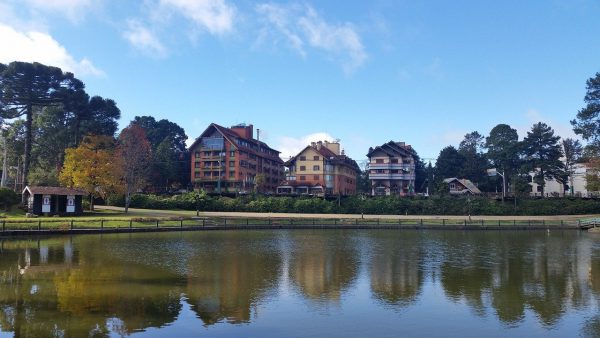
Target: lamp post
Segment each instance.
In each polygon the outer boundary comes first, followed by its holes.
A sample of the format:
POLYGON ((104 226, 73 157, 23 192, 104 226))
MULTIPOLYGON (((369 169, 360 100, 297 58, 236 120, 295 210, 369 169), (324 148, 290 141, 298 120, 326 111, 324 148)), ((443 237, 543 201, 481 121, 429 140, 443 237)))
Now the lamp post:
POLYGON ((498 172, 496 168, 491 168, 493 169, 487 169, 487 172, 488 176, 493 176, 500 175, 502 178, 502 202, 504 202, 506 190, 506 185, 504 171, 502 173, 498 172))

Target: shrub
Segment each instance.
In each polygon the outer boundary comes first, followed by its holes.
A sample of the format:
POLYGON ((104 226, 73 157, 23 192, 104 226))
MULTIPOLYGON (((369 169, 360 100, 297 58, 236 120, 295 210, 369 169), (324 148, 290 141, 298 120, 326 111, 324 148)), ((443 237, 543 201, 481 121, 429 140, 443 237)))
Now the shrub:
POLYGON ((13 190, 6 188, 0 188, 0 206, 4 210, 10 210, 12 207, 20 202, 20 195, 13 191, 13 190))

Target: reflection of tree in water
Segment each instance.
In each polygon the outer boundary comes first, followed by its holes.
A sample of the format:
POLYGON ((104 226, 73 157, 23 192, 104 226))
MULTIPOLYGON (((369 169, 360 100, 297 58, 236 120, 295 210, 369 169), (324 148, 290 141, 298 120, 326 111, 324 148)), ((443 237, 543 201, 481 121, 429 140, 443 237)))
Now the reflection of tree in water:
POLYGON ((420 234, 409 232, 399 232, 392 235, 377 232, 371 233, 372 243, 372 253, 370 265, 371 281, 371 288, 375 298, 387 304, 401 307, 405 307, 415 302, 420 293, 424 276, 422 264, 423 244, 420 239, 420 234))
POLYGON ((579 336, 587 338, 587 337, 594 338, 600 337, 600 315, 595 315, 585 321, 579 336))
POLYGON ((338 301, 342 291, 348 287, 357 276, 359 261, 355 241, 348 232, 340 232, 324 235, 315 231, 315 236, 305 233, 297 237, 292 236, 292 248, 290 254, 290 262, 289 273, 293 282, 305 296, 311 299, 325 302, 338 301))
POLYGON ((562 238, 549 236, 545 233, 539 232, 524 236, 519 233, 507 233, 491 236, 476 233, 477 239, 471 237, 465 245, 446 250, 444 262, 441 267, 441 280, 445 291, 449 298, 456 301, 462 298, 478 313, 483 314, 486 308, 484 301, 487 294, 491 295, 491 304, 500 320, 507 324, 514 324, 523 321, 525 309, 531 309, 545 326, 554 326, 562 316, 569 301, 573 304, 586 303, 581 298, 585 296, 576 272, 582 258, 576 254, 579 241, 566 241, 562 238))
POLYGON ((121 334, 127 334, 150 327, 159 327, 175 320, 180 310, 179 293, 171 286, 176 278, 172 276, 165 276, 162 272, 134 265, 129 265, 114 259, 105 259, 92 248, 78 246, 82 250, 75 252, 70 244, 49 241, 37 247, 4 249, 0 252, 0 276, 11 276, 0 280, 0 325, 3 331, 13 331, 15 336, 60 337, 108 336, 110 331, 106 321, 110 318, 118 318, 123 323, 121 334), (16 274, 12 273, 24 252, 30 252, 30 265, 16 274), (160 286, 163 281, 168 283, 160 286))
POLYGON ((188 269, 190 274, 185 291, 188 302, 193 310, 206 326, 225 320, 230 323, 241 323, 250 321, 251 311, 267 294, 271 290, 276 289, 278 277, 280 273, 282 261, 279 249, 273 245, 273 234, 247 232, 237 233, 229 232, 210 235, 209 240, 203 241, 203 246, 198 248, 194 257, 190 259, 188 269))

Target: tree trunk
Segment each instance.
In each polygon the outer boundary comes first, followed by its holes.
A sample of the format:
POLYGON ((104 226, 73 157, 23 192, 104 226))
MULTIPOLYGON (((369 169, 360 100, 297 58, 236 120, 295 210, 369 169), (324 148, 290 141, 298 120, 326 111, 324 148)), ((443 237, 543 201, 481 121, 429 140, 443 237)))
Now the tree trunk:
POLYGON ((90 194, 90 211, 94 211, 94 199, 92 194, 90 194))
POLYGON ((0 182, 0 187, 6 187, 8 170, 8 158, 7 160, 8 154, 6 142, 6 138, 2 136, 3 146, 3 157, 2 172, 2 176, 0 182))
POLYGON ((30 164, 31 149, 32 143, 32 130, 33 108, 31 105, 28 105, 26 114, 25 131, 25 140, 24 161, 22 187, 23 188, 28 185, 28 176, 30 164))
POLYGON ((128 190, 125 197, 125 207, 124 211, 127 215, 128 211, 131 197, 130 192, 130 191, 128 190))

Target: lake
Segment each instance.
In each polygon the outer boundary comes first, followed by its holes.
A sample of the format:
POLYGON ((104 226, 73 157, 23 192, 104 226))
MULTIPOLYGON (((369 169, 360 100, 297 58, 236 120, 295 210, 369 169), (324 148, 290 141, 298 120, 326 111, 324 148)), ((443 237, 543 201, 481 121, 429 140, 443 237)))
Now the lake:
POLYGON ((0 337, 195 337, 200 336, 223 337, 417 337, 600 337, 600 235, 571 230, 561 231, 311 230, 253 230, 87 235, 24 239, 0 239, 0 337))

